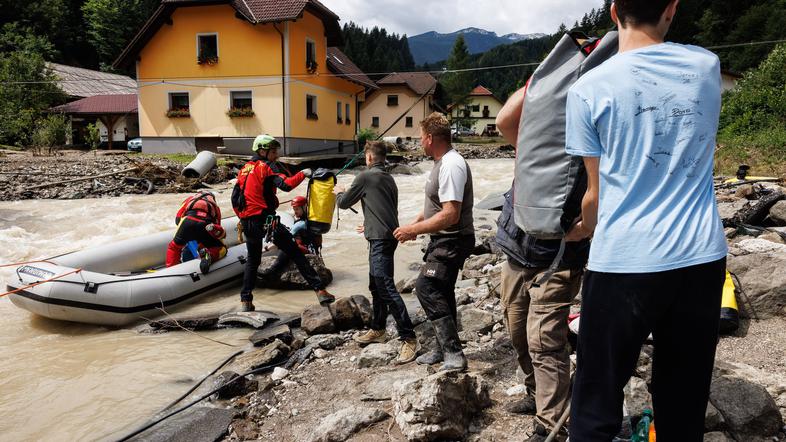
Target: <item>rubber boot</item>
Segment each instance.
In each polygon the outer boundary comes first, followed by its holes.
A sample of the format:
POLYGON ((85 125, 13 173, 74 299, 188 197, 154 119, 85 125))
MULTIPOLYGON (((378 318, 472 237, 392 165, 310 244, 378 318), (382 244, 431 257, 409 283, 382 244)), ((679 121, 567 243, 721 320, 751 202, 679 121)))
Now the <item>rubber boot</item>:
POLYGON ((452 371, 454 370, 463 371, 467 369, 467 360, 463 353, 455 321, 452 317, 448 316, 432 321, 437 338, 441 345, 444 356, 444 361, 439 371, 452 371))
MULTIPOLYGON (((416 363, 420 365, 433 365, 438 363, 443 362, 444 357, 440 343, 438 337, 435 332, 435 339, 434 348, 431 350, 421 355, 416 358, 416 363)), ((433 321, 432 323, 432 327, 435 327, 433 321)))
POLYGON ((185 246, 181 246, 177 244, 172 240, 168 245, 166 257, 166 267, 170 267, 181 263, 181 254, 185 246))

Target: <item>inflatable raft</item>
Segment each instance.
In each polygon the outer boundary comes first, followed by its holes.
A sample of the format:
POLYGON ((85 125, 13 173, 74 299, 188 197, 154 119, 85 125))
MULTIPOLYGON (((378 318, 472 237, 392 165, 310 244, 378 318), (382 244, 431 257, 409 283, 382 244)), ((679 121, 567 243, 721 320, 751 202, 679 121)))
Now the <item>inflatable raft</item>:
MULTIPOLYGON (((227 233, 225 241, 228 248, 226 257, 213 263, 208 274, 202 275, 199 269, 199 260, 188 261, 169 268, 163 267, 168 243, 174 235, 174 230, 122 241, 59 256, 18 267, 8 286, 10 291, 55 278, 55 280, 38 284, 10 295, 10 299, 16 306, 38 315, 53 319, 109 326, 121 326, 163 314, 161 310, 180 304, 239 282, 244 270, 246 246, 237 242, 237 217, 223 219, 222 224, 227 233)), ((282 223, 290 228, 293 223, 292 215, 279 213, 282 223)))

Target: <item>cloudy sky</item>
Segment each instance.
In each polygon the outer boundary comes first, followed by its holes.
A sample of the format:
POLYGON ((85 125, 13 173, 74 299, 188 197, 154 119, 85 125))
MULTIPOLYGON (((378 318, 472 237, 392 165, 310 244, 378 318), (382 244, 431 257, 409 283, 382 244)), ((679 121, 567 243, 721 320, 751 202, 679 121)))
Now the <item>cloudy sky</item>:
POLYGON ((468 27, 476 27, 496 32, 500 35, 511 33, 553 33, 563 21, 569 26, 593 8, 602 5, 602 0, 320 0, 328 7, 340 16, 343 24, 352 21, 366 27, 380 26, 390 31, 411 36, 432 30, 443 33, 448 33, 468 27))

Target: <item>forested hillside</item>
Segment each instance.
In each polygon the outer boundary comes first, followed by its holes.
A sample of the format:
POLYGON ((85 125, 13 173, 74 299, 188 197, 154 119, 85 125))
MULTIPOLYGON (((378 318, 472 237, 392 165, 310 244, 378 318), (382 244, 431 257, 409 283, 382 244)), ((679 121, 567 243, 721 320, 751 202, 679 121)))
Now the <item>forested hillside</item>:
POLYGON ((343 26, 344 45, 343 52, 362 70, 370 74, 388 72, 412 71, 416 65, 410 52, 407 37, 396 34, 389 34, 386 30, 375 27, 369 30, 351 22, 343 26))

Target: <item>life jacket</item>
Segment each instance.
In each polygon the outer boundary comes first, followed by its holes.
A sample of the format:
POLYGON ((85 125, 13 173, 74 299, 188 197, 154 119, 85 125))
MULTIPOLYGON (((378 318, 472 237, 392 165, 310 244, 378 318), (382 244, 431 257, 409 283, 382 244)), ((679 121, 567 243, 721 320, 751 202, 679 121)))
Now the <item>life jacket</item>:
POLYGON ((333 191, 337 181, 336 175, 332 172, 326 169, 320 168, 313 173, 308 185, 307 199, 308 201, 306 214, 307 218, 307 230, 311 233, 317 235, 323 235, 330 231, 335 208, 336 198, 333 191))
POLYGON ((264 212, 274 212, 279 206, 276 190, 280 187, 287 191, 298 185, 304 178, 301 172, 292 176, 288 176, 277 163, 271 162, 257 156, 246 164, 238 174, 238 178, 231 197, 233 209, 239 218, 244 219, 254 216, 260 215, 264 212))
POLYGON ((221 214, 220 209, 215 200, 214 196, 208 193, 201 192, 187 198, 182 204, 176 215, 175 223, 179 224, 183 217, 189 218, 198 221, 210 223, 220 223, 221 219, 221 214))

